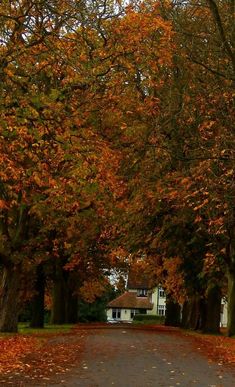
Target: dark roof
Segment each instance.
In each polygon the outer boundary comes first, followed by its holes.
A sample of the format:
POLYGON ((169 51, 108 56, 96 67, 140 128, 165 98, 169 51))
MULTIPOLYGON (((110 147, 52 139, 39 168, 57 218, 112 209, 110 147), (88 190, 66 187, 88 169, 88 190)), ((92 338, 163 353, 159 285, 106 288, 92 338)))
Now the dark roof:
POLYGON ((144 273, 137 273, 132 271, 132 273, 130 270, 128 277, 127 288, 130 289, 151 289, 152 287, 150 283, 149 276, 144 273))
POLYGON ((153 308, 153 304, 149 301, 148 297, 138 297, 136 292, 125 292, 125 293, 121 295, 115 299, 110 302, 109 301, 108 307, 120 308, 135 309, 151 309, 153 308))

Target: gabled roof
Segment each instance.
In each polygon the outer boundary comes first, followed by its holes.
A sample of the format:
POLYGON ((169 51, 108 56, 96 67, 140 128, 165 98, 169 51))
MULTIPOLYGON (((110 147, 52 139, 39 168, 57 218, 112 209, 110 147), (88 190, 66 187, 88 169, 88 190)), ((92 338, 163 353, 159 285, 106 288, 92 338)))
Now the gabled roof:
POLYGON ((109 301, 108 307, 113 308, 118 308, 137 309, 150 309, 150 311, 153 307, 153 304, 151 303, 147 297, 138 297, 136 292, 125 292, 125 293, 121 295, 115 299, 110 302, 109 301))
POLYGON ((152 287, 150 283, 149 276, 148 276, 144 273, 138 273, 131 271, 130 270, 128 277, 127 288, 130 289, 151 289, 152 287))

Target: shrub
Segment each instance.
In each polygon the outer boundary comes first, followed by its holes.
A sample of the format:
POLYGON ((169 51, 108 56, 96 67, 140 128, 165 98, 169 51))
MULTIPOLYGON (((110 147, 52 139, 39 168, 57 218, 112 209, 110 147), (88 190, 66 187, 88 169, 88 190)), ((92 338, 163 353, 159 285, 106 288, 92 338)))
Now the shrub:
POLYGON ((140 314, 136 314, 133 319, 134 322, 150 323, 159 324, 164 324, 165 320, 165 317, 163 316, 154 315, 140 314))

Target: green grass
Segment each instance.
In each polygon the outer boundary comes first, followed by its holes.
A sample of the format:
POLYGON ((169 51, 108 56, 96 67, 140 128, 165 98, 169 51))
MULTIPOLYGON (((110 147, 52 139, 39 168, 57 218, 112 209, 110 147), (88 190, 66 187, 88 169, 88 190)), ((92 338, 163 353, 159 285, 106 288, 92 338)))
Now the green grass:
POLYGON ((31 328, 29 327, 29 323, 19 323, 18 326, 18 333, 14 333, 0 332, 0 339, 2 338, 13 337, 17 335, 27 335, 31 336, 44 337, 44 335, 48 335, 48 336, 56 334, 66 334, 72 331, 72 330, 75 325, 70 324, 58 325, 45 324, 45 327, 41 329, 37 328, 31 328))
POLYGON ((45 324, 45 327, 40 329, 41 328, 31 328, 28 323, 19 323, 18 326, 18 332, 21 334, 46 334, 68 333, 71 331, 74 326, 75 325, 70 324, 56 325, 49 324, 45 324))

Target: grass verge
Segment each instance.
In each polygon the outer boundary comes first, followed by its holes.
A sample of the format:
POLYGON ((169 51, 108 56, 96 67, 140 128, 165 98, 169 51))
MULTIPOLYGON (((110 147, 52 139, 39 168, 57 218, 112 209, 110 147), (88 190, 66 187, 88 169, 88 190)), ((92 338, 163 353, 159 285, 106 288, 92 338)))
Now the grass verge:
POLYGON ((18 331, 19 333, 24 335, 31 334, 37 334, 35 335, 42 334, 57 334, 62 333, 60 334, 66 333, 70 333, 74 326, 73 324, 65 324, 61 325, 51 324, 45 324, 44 328, 31 328, 28 323, 19 323, 18 327, 18 331))

